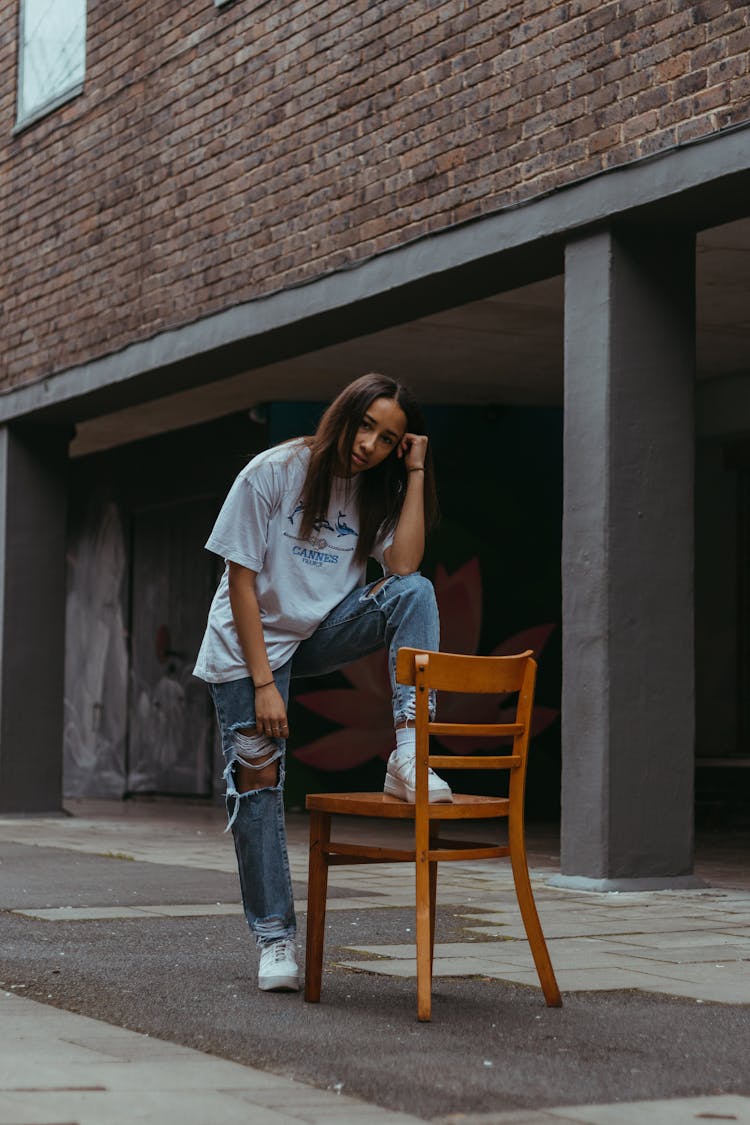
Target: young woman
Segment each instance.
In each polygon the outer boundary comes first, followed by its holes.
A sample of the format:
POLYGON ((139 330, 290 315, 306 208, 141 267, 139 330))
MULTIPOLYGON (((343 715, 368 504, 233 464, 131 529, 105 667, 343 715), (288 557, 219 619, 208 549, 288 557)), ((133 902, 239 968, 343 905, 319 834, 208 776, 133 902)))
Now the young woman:
MULTIPOLYGON (((396 746, 387 763, 385 791, 401 799, 414 802, 414 689, 395 683, 395 655, 401 646, 439 648, 439 622, 433 587, 417 571, 422 559, 426 532, 438 516, 431 454, 420 410, 408 389, 384 375, 368 374, 347 386, 327 409, 314 436, 277 446, 255 457, 238 476, 224 504, 206 546, 227 560, 212 606, 194 674, 208 682, 222 735, 230 826, 233 831, 246 918, 260 948, 259 988, 295 990, 300 987, 295 946, 296 929, 283 814, 284 749, 288 735, 287 704, 291 677, 327 673, 385 646, 388 650, 396 746), (365 565, 371 555, 381 563, 385 577, 365 586, 365 565)), ((453 795, 445 782, 431 774, 430 800, 450 801, 453 795)))

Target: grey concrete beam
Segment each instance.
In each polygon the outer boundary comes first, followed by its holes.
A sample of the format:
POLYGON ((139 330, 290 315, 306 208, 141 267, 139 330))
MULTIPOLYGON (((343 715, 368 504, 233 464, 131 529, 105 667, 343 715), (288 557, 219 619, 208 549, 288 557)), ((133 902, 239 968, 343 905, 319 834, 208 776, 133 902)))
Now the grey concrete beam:
POLYGON ((746 214, 750 187, 750 128, 722 133, 581 181, 549 195, 421 239, 301 286, 282 290, 204 318, 0 396, 0 422, 28 415, 71 421, 145 401, 321 347, 558 273, 562 270, 565 241, 576 231, 626 215, 645 223, 709 226, 746 214))
POLYGON ((693 539, 694 237, 691 232, 603 231, 571 242, 566 255, 564 497, 563 524, 563 696, 562 877, 589 880, 591 889, 639 889, 645 879, 682 886, 692 870, 694 733, 693 607, 693 539))
POLYGON ((60 812, 62 808, 63 665, 64 661, 66 490, 68 431, 1 426, 0 439, 0 813, 60 812))

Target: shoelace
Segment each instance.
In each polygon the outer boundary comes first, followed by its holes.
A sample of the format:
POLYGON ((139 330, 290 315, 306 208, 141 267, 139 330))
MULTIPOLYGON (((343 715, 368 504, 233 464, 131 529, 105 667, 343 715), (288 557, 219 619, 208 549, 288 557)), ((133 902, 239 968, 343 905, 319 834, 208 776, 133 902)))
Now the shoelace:
POLYGON ((274 964, 287 960, 290 956, 289 945, 286 941, 280 941, 273 944, 273 956, 274 964))

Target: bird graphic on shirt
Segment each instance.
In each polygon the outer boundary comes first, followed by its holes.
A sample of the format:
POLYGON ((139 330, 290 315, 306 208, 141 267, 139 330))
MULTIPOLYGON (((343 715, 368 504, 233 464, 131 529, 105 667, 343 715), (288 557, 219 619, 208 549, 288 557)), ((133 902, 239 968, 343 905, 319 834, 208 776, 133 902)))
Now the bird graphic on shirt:
MULTIPOLYGON (((334 528, 327 519, 323 518, 313 522, 313 530, 320 531, 322 527, 329 531, 334 532, 334 528)), ((304 510, 304 506, 300 501, 289 516, 287 518, 292 526, 297 515, 304 510)), ((346 534, 345 531, 339 534, 346 534)), ((357 532, 351 532, 353 535, 357 532)))
POLYGON ((338 517, 336 523, 336 530, 338 537, 342 537, 352 535, 357 537, 359 533, 345 523, 345 517, 346 513, 339 511, 338 517))

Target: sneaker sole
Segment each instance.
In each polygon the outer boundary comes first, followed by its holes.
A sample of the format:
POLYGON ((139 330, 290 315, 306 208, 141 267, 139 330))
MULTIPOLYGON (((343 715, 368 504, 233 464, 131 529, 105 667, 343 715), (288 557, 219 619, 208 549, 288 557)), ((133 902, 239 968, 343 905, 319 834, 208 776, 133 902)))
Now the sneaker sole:
MULTIPOLYGON (((411 804, 415 803, 416 795, 415 790, 407 785, 403 781, 393 778, 390 774, 386 774, 384 789, 385 794, 390 795, 411 804)), ((452 795, 449 790, 448 794, 429 797, 430 803, 452 803, 453 799, 452 795)))
POLYGON ((293 976, 285 977, 272 977, 258 978, 258 988, 263 991, 299 991, 300 986, 298 977, 293 976))

